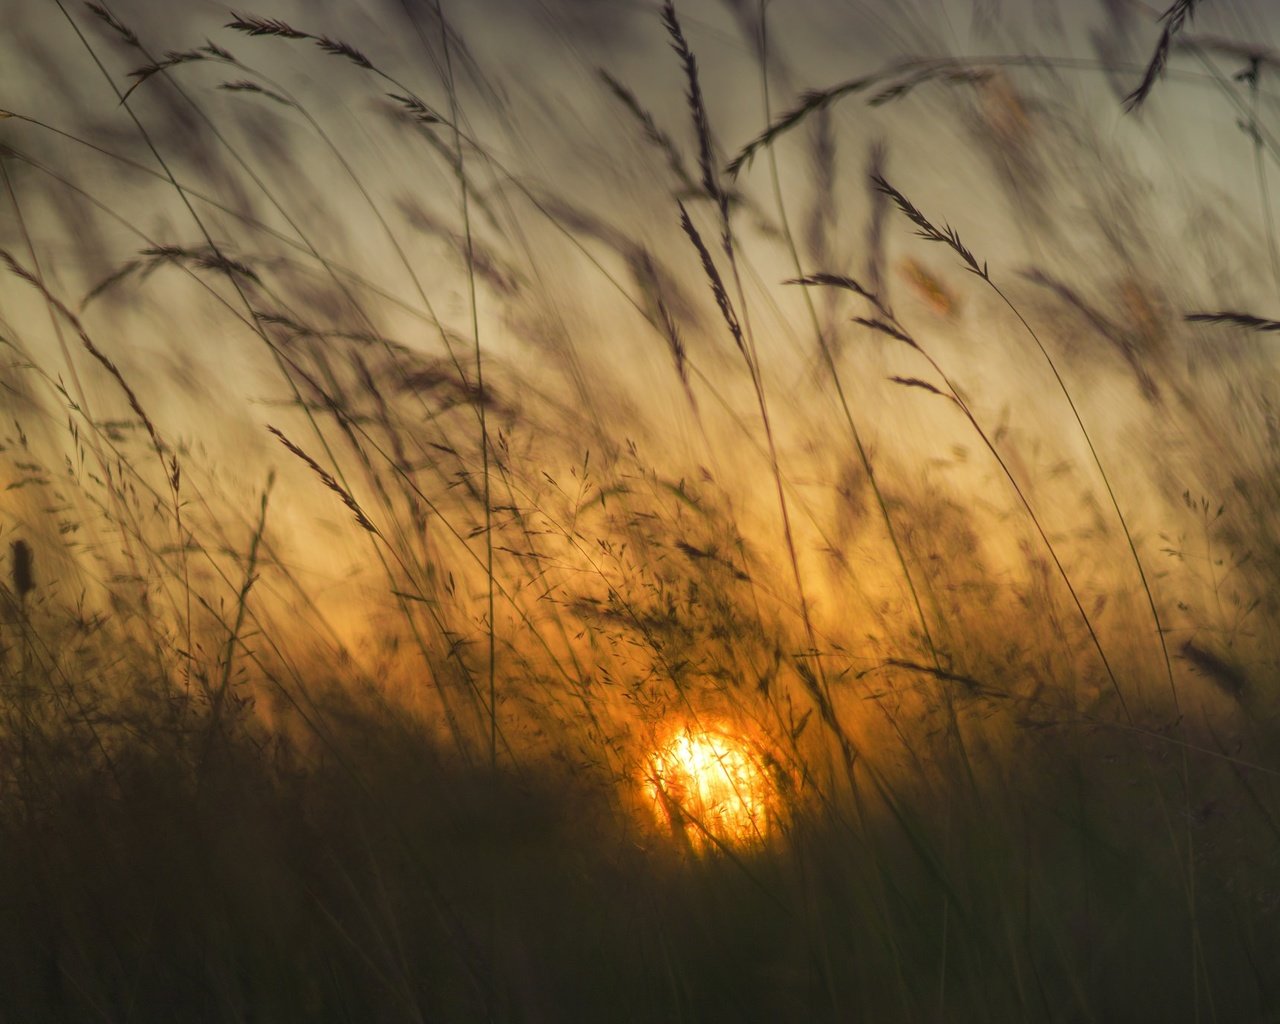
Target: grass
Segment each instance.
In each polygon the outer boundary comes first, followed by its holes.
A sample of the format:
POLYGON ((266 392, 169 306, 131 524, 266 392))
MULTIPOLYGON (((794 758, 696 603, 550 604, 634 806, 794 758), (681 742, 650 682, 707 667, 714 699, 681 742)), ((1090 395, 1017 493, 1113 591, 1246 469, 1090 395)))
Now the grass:
MULTIPOLYGON (((805 24, 740 5, 741 51, 716 49, 717 8, 666 2, 633 23, 660 70, 645 78, 608 47, 566 46, 562 104, 488 54, 504 34, 440 3, 403 8, 392 32, 239 10, 217 24, 58 1, 35 24, 53 40, 0 118, 0 224, 5 578, 0 584, 0 1021, 1266 1021, 1280 1015, 1280 715, 1276 697, 1277 403, 1272 377, 1271 61, 1194 31, 1213 7, 1184 1, 1139 27, 1152 46, 1123 63, 1081 56, 1064 33, 1047 56, 1028 45, 984 56, 895 50, 803 89, 805 24), (1156 129, 1171 116, 1244 118, 1236 198, 1187 172, 1148 179, 1139 152, 1180 157, 1156 129), (720 91, 727 76, 760 84, 762 110, 744 123, 720 91)), ((924 32, 908 6, 894 15, 902 32, 924 32)))

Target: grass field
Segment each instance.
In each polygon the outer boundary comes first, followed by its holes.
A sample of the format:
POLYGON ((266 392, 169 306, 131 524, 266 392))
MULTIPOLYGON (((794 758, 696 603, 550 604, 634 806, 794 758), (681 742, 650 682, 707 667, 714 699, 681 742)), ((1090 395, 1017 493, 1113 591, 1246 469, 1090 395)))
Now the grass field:
POLYGON ((296 3, 274 12, 14 0, 24 15, 0 44, 0 483, 0 1006, 0 1021, 1280 1021, 1280 388, 1276 372, 1280 271, 1271 190, 1280 156, 1275 20, 1261 4, 795 4, 296 3))

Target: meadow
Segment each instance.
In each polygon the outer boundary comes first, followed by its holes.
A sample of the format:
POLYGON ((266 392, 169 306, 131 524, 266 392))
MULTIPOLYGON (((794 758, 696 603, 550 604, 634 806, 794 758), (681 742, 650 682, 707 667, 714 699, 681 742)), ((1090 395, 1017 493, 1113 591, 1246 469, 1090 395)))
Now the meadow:
POLYGON ((1222 1021, 1280 1021, 1280 386, 1280 261, 1272 193, 1280 152, 1280 53, 1264 3, 864 3, 297 2, 269 10, 18 0, 0 71, 0 678, 0 1022, 127 1021, 1222 1021))

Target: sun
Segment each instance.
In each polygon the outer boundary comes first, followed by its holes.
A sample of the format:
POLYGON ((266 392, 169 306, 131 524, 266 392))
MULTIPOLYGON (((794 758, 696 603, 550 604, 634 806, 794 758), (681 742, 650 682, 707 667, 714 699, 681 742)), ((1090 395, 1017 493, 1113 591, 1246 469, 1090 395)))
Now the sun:
POLYGON ((699 852, 722 844, 736 846, 759 844, 767 837, 773 822, 777 793, 769 773, 748 742, 724 726, 712 728, 682 728, 670 735, 648 758, 645 786, 659 824, 687 840, 699 852))

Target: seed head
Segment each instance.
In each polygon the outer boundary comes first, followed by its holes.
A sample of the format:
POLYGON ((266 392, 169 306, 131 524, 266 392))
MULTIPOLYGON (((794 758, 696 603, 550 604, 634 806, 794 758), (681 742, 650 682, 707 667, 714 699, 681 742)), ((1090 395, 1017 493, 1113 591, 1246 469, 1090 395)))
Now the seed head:
POLYGON ((22 540, 14 540, 11 546, 11 569, 14 588, 20 599, 24 599, 35 587, 33 564, 34 559, 33 552, 29 544, 22 540))

